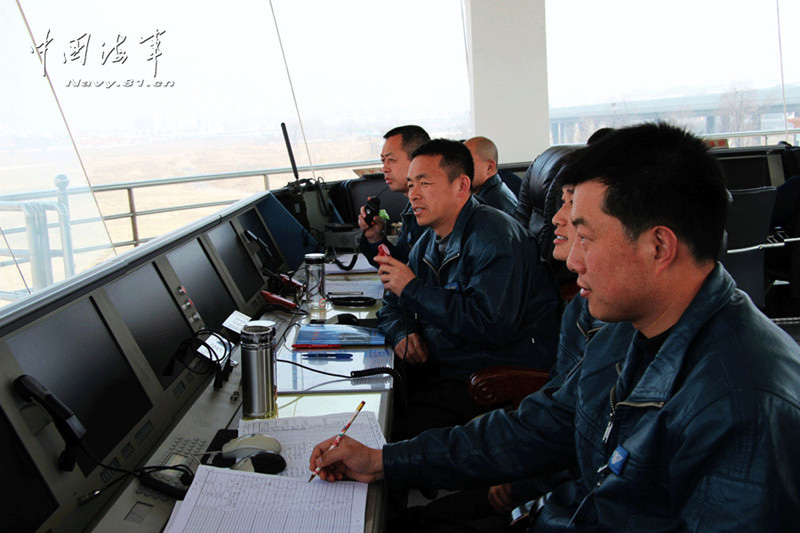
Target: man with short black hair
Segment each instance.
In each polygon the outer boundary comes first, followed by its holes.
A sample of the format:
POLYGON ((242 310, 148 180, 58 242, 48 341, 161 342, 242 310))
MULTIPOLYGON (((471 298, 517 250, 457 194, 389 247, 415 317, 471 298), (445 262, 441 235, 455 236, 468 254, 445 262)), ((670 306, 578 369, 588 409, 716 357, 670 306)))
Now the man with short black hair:
MULTIPOLYGON (((418 125, 406 125, 393 128, 384 135, 385 140, 381 153, 382 170, 387 187, 393 191, 407 194, 407 179, 412 151, 430 139, 426 131, 418 125)), ((402 228, 394 245, 385 237, 385 223, 379 216, 375 216, 371 227, 366 220, 363 205, 357 222, 363 233, 359 244, 360 250, 371 264, 378 267, 373 258, 378 254, 378 245, 383 244, 388 247, 392 255, 402 261, 406 261, 411 248, 425 229, 418 225, 408 204, 401 213, 402 228)))
POLYGON ((392 439, 411 437, 428 428, 465 422, 483 410, 471 402, 467 390, 468 376, 476 370, 497 365, 510 365, 549 369, 554 360, 558 331, 559 300, 554 278, 549 268, 540 260, 535 239, 508 215, 477 201, 471 194, 473 163, 470 151, 461 143, 440 138, 421 145, 413 154, 408 181, 410 205, 419 225, 428 228, 411 251, 407 265, 393 257, 377 257, 380 277, 388 293, 378 314, 378 325, 400 360, 409 364, 409 407, 398 412, 393 428, 392 439))
POLYGON ((794 450, 800 415, 800 347, 760 312, 715 259, 722 237, 728 205, 723 175, 699 138, 666 124, 645 124, 617 130, 588 147, 565 170, 562 183, 575 185, 571 217, 578 236, 568 258, 592 317, 608 322, 586 346, 584 356, 558 386, 529 395, 515 412, 495 411, 462 427, 430 430, 413 439, 372 450, 348 438, 328 453, 329 440, 315 448, 309 465, 323 467, 320 477, 331 481, 347 476, 363 482, 385 477, 389 486, 460 487, 494 484, 574 466, 580 475, 551 491, 534 521, 533 531, 564 530, 669 531, 788 531, 800 521, 800 456, 794 450))

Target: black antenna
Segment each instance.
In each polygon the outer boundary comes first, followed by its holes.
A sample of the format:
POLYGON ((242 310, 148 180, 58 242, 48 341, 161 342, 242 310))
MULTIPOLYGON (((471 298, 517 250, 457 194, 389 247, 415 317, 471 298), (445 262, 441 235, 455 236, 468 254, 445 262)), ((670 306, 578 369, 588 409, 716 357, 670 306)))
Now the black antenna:
POLYGON ((292 168, 296 181, 299 180, 299 175, 297 167, 295 161, 285 122, 281 123, 281 127, 285 141, 292 168))

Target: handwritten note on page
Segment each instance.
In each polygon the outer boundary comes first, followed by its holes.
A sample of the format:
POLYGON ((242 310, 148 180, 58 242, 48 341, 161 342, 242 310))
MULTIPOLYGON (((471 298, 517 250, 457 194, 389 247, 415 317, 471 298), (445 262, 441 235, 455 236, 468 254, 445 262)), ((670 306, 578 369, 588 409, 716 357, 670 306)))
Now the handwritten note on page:
POLYGON ((368 484, 354 482, 310 483, 303 479, 244 472, 201 465, 185 498, 171 518, 164 533, 229 532, 315 532, 323 531, 347 533, 363 532, 368 484))

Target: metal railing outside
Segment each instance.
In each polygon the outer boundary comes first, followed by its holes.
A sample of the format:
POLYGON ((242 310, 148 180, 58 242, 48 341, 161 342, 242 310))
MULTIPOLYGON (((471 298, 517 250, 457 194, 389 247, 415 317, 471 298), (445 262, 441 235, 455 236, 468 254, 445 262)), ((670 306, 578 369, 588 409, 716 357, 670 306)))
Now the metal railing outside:
MULTIPOLYGON (((229 205, 241 198, 216 201, 175 203, 167 207, 141 210, 137 208, 136 192, 148 188, 207 182, 217 182, 242 178, 261 177, 264 183, 264 190, 270 190, 270 176, 294 175, 291 167, 138 181, 69 188, 69 178, 62 174, 55 177, 55 189, 34 191, 0 196, 0 211, 21 211, 25 217, 25 226, 2 229, 6 237, 26 233, 28 249, 5 249, 0 246, 0 255, 11 259, 0 261, 0 268, 27 263, 31 263, 32 279, 32 290, 36 291, 53 283, 52 258, 63 257, 65 268, 64 276, 69 277, 75 274, 75 255, 99 250, 140 245, 150 239, 141 237, 139 221, 143 217, 159 214, 229 205), (76 195, 109 193, 122 192, 126 193, 128 210, 124 212, 70 220, 69 198, 76 195), (72 230, 83 225, 128 219, 130 228, 130 239, 113 241, 109 243, 72 249, 72 230), (61 249, 51 249, 48 230, 59 227, 61 235, 61 249), (58 213, 58 223, 48 222, 46 213, 49 209, 58 213)), ((329 170, 373 167, 381 163, 376 160, 362 161, 298 167, 299 174, 329 170)), ((0 290, 0 299, 13 300, 28 295, 28 290, 0 290)))
POLYGON ((797 146, 800 135, 800 128, 792 128, 790 129, 760 130, 709 134, 701 135, 702 138, 707 140, 728 139, 736 139, 751 138, 758 139, 761 145, 770 145, 770 138, 781 137, 783 141, 788 136, 794 136, 792 145, 797 146))
MULTIPOLYGON (((167 207, 141 210, 137 208, 136 191, 147 188, 206 182, 216 182, 242 178, 261 177, 264 182, 264 190, 270 190, 270 176, 293 175, 293 169, 288 167, 228 173, 213 174, 117 183, 69 188, 67 175, 58 175, 55 179, 56 189, 5 195, 0 196, 0 211, 22 211, 26 216, 25 226, 3 229, 7 236, 26 232, 29 250, 6 250, 0 247, 0 255, 12 258, 7 261, 0 261, 0 268, 31 261, 33 291, 53 283, 52 257, 63 257, 66 278, 74 275, 75 255, 104 249, 137 246, 150 239, 140 237, 140 218, 148 216, 181 211, 230 205, 239 199, 200 202, 176 203, 167 207), (124 191, 127 198, 127 211, 93 217, 70 220, 69 196, 85 194, 99 194, 124 191), (72 228, 99 222, 105 223, 115 220, 128 220, 130 227, 130 239, 72 249, 72 228), (50 249, 48 233, 50 228, 60 228, 62 249, 50 249), (47 222, 46 210, 55 211, 58 215, 58 223, 47 222)), ((766 145, 777 136, 794 135, 795 145, 800 132, 800 128, 722 133, 703 135, 705 139, 728 139, 757 138, 762 145, 766 145)), ((298 173, 304 173, 340 169, 353 169, 381 165, 378 160, 360 161, 298 167, 298 173)), ((0 290, 0 298, 15 299, 26 295, 28 291, 14 291, 0 290)))

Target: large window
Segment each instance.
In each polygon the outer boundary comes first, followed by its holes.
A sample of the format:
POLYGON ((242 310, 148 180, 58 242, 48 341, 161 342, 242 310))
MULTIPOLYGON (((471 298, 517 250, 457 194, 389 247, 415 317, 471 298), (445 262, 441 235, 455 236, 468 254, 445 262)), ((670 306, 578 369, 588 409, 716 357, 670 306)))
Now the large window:
POLYGON ((796 145, 800 123, 800 63, 793 58, 800 49, 800 33, 796 28, 800 15, 800 2, 793 0, 674 0, 667 2, 643 2, 635 0, 614 0, 606 1, 579 0, 570 2, 550 1, 546 4, 547 21, 548 75, 552 140, 554 144, 583 142, 598 127, 620 125, 643 120, 666 119, 688 126, 697 133, 729 137, 731 145, 775 143, 783 139, 796 145), (723 135, 754 131, 767 132, 754 136, 723 135))
POLYGON ((88 268, 142 242, 219 209, 221 204, 294 180, 280 125, 286 123, 298 167, 328 165, 301 175, 328 181, 356 177, 347 163, 375 166, 385 130, 400 124, 418 123, 435 136, 466 137, 470 127, 469 96, 461 0, 410 0, 400 4, 362 0, 260 0, 179 2, 150 0, 122 4, 97 0, 61 1, 21 0, 0 3, 0 183, 0 307, 88 268), (230 179, 187 182, 177 179, 231 173, 230 179), (207 206, 176 211, 174 206, 183 204, 207 206), (153 181, 179 181, 168 186, 153 186, 153 181))

